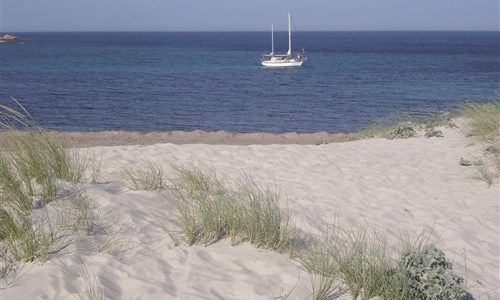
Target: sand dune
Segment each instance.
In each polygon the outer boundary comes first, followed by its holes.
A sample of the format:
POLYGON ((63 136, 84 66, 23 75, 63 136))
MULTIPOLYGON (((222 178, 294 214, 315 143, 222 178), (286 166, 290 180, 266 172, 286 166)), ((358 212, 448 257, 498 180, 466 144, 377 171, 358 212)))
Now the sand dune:
MULTIPOLYGON (((137 166, 145 158, 160 164, 168 176, 172 176, 172 165, 191 164, 214 170, 221 176, 232 177, 247 173, 259 180, 273 184, 280 190, 283 207, 288 207, 294 220, 316 227, 335 221, 345 228, 367 224, 387 234, 390 244, 395 245, 403 230, 418 232, 427 230, 447 256, 452 259, 457 273, 465 274, 464 250, 466 254, 467 275, 470 292, 481 299, 499 299, 499 183, 497 177, 491 186, 475 178, 476 169, 459 165, 460 158, 470 158, 481 154, 480 145, 471 145, 461 129, 443 128, 444 138, 426 138, 422 136, 404 140, 373 139, 321 145, 276 144, 268 145, 239 145, 169 144, 102 146, 78 149, 88 155, 102 158, 100 184, 84 184, 85 191, 100 207, 99 229, 92 235, 81 238, 43 264, 25 264, 15 285, 2 287, 0 299, 76 299, 85 294, 84 271, 93 276, 109 299, 196 299, 270 299, 290 293, 290 299, 310 299, 312 291, 310 275, 288 256, 257 248, 246 243, 235 246, 224 240, 205 247, 201 245, 189 246, 178 240, 173 210, 167 191, 147 191, 133 190, 129 183, 118 180, 126 167, 137 166)), ((338 299, 350 299, 345 294, 338 299)))

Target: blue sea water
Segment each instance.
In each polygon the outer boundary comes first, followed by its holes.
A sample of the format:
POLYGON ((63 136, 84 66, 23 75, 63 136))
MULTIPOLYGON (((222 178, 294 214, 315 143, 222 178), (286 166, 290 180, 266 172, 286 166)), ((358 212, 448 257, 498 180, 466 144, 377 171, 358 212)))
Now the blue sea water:
MULTIPOLYGON (((259 61, 261 54, 270 52, 270 32, 60 32, 55 33, 15 33, 24 38, 16 43, 0 45, 0 103, 11 105, 10 96, 20 101, 40 125, 49 129, 68 131, 88 131, 121 130, 141 132, 202 129, 207 131, 250 132, 351 132, 361 130, 372 124, 373 120, 397 112, 419 113, 430 110, 452 110, 469 100, 483 102, 500 100, 500 32, 299 32, 294 34, 294 51, 305 49, 308 60, 301 68, 272 69, 261 67, 259 61)), ((278 31, 275 35, 277 52, 287 52, 287 33, 278 31)))

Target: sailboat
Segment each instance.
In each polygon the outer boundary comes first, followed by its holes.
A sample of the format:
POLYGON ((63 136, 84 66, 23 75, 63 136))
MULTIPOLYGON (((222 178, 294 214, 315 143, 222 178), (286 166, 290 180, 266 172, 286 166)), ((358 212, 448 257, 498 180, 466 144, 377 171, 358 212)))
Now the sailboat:
POLYGON ((296 57, 292 57, 291 22, 291 14, 289 11, 288 16, 288 28, 289 48, 287 54, 275 54, 274 49, 274 27, 272 24, 272 49, 270 54, 266 54, 262 56, 261 61, 261 65, 268 67, 295 67, 302 66, 306 59, 305 52, 302 48, 302 52, 298 53, 296 57))

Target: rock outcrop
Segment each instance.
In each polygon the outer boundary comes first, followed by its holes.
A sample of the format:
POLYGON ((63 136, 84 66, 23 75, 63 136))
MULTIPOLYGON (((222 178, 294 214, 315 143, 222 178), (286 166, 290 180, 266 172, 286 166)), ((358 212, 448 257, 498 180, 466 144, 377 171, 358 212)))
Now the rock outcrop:
POLYGON ((12 42, 12 41, 20 39, 20 37, 15 36, 8 34, 4 34, 6 35, 0 36, 0 43, 3 43, 12 42))

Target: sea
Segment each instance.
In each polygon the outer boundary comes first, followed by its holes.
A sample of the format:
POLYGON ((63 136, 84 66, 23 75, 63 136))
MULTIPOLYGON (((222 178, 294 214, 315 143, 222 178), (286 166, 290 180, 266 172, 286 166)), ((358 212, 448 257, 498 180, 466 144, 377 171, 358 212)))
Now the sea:
MULTIPOLYGON (((183 130, 226 131, 231 133, 264 132, 276 133, 325 131, 332 133, 361 131, 387 116, 400 114, 421 115, 431 111, 454 111, 470 101, 481 102, 500 101, 500 32, 293 32, 293 52, 305 50, 307 61, 302 67, 277 69, 262 67, 259 60, 262 55, 271 52, 271 32, 24 32, 12 33, 23 38, 11 44, 0 44, 0 104, 15 107, 15 98, 40 126, 48 130, 73 131, 99 131, 116 130, 146 132, 183 130)), ((275 52, 285 53, 288 47, 287 32, 275 32, 275 52)))

